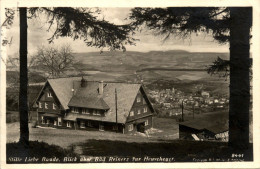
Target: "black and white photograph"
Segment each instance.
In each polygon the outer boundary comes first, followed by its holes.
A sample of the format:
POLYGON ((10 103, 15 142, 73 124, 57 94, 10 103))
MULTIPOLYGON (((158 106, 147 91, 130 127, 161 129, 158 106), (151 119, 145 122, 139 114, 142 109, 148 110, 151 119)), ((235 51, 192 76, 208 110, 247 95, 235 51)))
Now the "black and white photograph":
POLYGON ((102 164, 117 165, 135 164, 137 168, 143 164, 148 168, 154 164, 161 168, 165 165, 170 168, 177 164, 201 164, 201 168, 214 163, 216 168, 222 165, 233 167, 248 163, 248 168, 260 167, 257 152, 259 152, 259 124, 255 100, 257 99, 257 71, 256 66, 259 49, 259 32, 256 21, 259 16, 259 4, 250 3, 225 5, 221 4, 193 5, 169 3, 138 5, 138 3, 121 5, 114 3, 110 6, 96 2, 92 5, 81 5, 74 2, 72 6, 29 3, 25 5, 21 1, 15 5, 6 5, 1 7, 1 165, 5 168, 16 167, 31 164, 35 166, 45 164, 61 164, 65 167, 68 163, 83 166, 90 163, 95 168, 102 164))

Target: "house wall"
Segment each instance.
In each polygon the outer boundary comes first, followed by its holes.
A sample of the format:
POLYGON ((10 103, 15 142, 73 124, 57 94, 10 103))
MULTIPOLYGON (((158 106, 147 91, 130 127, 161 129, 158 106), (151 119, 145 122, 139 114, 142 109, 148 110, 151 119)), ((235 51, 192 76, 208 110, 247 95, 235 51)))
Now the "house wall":
POLYGON ((224 131, 226 132, 222 132, 215 135, 215 137, 217 140, 224 141, 228 141, 229 137, 229 131, 224 131))
POLYGON ((61 106, 55 94, 49 85, 46 85, 45 89, 42 92, 40 99, 38 101, 38 112, 45 112, 54 113, 58 113, 62 112, 59 110, 61 110, 61 106), (51 97, 48 97, 48 93, 51 93, 51 97), (53 104, 55 104, 55 109, 53 109, 53 104), (40 103, 41 105, 43 107, 40 107, 40 103), (45 104, 45 103, 47 103, 46 107, 45 104))
POLYGON ((143 127, 145 128, 145 130, 152 128, 153 124, 152 116, 153 116, 151 107, 148 104, 149 101, 145 95, 144 91, 140 90, 139 91, 135 99, 132 107, 127 118, 125 126, 124 133, 133 133, 137 131, 137 124, 142 123, 143 123, 146 121, 148 121, 148 125, 143 127), (129 126, 132 125, 133 125, 133 130, 129 130, 129 126), (130 113, 133 112, 133 115, 130 113), (146 113, 145 111, 146 108, 146 113))
POLYGON ((153 119, 152 120, 153 116, 151 115, 146 117, 145 117, 137 119, 137 120, 130 121, 126 122, 124 132, 126 134, 135 133, 137 130, 137 124, 141 123, 145 123, 143 122, 148 121, 148 125, 143 127, 145 128, 145 130, 152 128, 153 124, 152 125, 153 119), (133 125, 133 130, 130 130, 130 125, 133 125))
MULTIPOLYGON (((116 126, 116 123, 104 122, 89 120, 84 119, 80 119, 77 121, 78 129, 81 130, 86 130, 90 131, 93 130, 97 130, 95 131, 99 130, 99 126, 100 124, 104 126, 104 131, 109 131, 116 132, 117 130, 114 129, 113 126, 116 126), (92 125, 93 126, 88 126, 88 121, 90 121, 92 125), (79 124, 82 122, 84 122, 84 127, 82 128, 83 127, 79 124)), ((118 128, 118 132, 123 133, 123 126, 122 124, 118 124, 118 128)))
POLYGON ((133 105, 131 109, 127 118, 127 122, 130 121, 131 121, 145 117, 149 115, 153 115, 152 114, 151 108, 148 105, 148 100, 144 98, 144 94, 139 91, 134 101, 133 105), (133 117, 132 115, 131 117, 131 111, 135 112, 134 113, 133 117), (145 107, 147 110, 147 112, 144 112, 145 107), (139 99, 140 101, 137 100, 139 99))
POLYGON ((38 113, 37 118, 37 123, 39 126, 46 127, 62 128, 67 128, 66 125, 66 121, 63 120, 64 115, 62 114, 58 114, 58 116, 56 117, 52 117, 44 116, 45 112, 36 112, 38 113), (58 124, 58 117, 62 118, 61 119, 61 125, 58 124), (44 117, 45 121, 46 122, 42 123, 42 116, 44 117), (56 125, 52 124, 52 122, 53 124, 55 119, 57 121, 56 125), (50 119, 50 124, 48 124, 46 123, 48 119, 49 121, 50 119))
POLYGON ((37 99, 38 104, 37 113, 38 114, 37 118, 38 124, 39 126, 48 127, 62 128, 65 126, 62 120, 62 125, 60 126, 58 126, 58 118, 56 117, 46 117, 45 118, 44 113, 49 113, 57 115, 59 117, 63 118, 65 111, 61 109, 61 105, 58 100, 55 94, 49 84, 47 83, 43 90, 42 91, 38 100, 37 99), (42 124, 42 116, 44 116, 45 121, 45 125, 43 122, 42 124), (51 123, 50 124, 46 124, 48 118, 49 121, 50 120, 51 123), (57 123, 57 125, 54 125, 54 119, 57 123), (51 96, 47 96, 50 92, 51 96), (55 104, 55 108, 54 109, 53 104, 55 104), (44 104, 47 103, 47 105, 44 104), (41 103, 41 108, 40 106, 41 103))

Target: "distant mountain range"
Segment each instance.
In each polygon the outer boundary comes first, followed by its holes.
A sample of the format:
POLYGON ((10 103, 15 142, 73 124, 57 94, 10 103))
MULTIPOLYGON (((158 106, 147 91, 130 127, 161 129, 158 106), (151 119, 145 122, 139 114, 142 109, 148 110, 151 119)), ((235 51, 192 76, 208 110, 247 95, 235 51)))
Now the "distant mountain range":
POLYGON ((190 52, 183 50, 170 50, 168 51, 157 51, 143 52, 129 51, 125 52, 117 51, 107 52, 99 53, 101 52, 78 53, 74 53, 75 58, 80 64, 79 68, 82 69, 108 71, 125 71, 129 70, 134 71, 139 71, 143 69, 152 68, 161 69, 159 68, 166 69, 203 69, 207 66, 211 64, 218 57, 229 60, 229 53, 223 53, 201 52, 190 52))

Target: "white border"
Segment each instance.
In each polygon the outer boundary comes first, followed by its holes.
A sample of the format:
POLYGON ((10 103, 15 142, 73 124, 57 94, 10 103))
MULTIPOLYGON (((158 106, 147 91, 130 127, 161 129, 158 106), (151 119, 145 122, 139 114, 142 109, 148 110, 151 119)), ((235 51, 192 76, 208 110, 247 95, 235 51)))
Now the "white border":
MULTIPOLYGON (((252 32, 253 38, 252 38, 253 66, 253 116, 254 120, 253 124, 254 136, 253 134, 254 152, 254 162, 227 162, 219 163, 221 162, 203 163, 125 163, 117 164, 105 163, 97 164, 93 163, 89 164, 37 164, 5 165, 5 161, 6 133, 5 135, 6 125, 1 125, 1 152, 0 156, 1 164, 1 168, 8 168, 12 169, 21 168, 48 168, 52 169, 55 168, 70 169, 75 167, 80 168, 260 168, 260 159, 259 155, 260 147, 259 142, 260 144, 260 124, 259 122, 260 116, 258 112, 260 109, 259 100, 259 96, 260 86, 260 72, 258 68, 260 67, 260 60, 259 56, 260 48, 260 42, 259 44, 260 36, 259 34, 260 28, 259 22, 260 18, 260 1, 256 0, 199 0, 147 0, 140 1, 136 0, 80 0, 74 3, 73 1, 67 0, 60 1, 58 0, 2 0, 1 5, 1 21, 3 21, 4 15, 4 7, 31 7, 44 6, 48 7, 55 6, 61 6, 80 7, 84 6, 93 7, 151 7, 186 6, 253 6, 253 27, 252 32)), ((0 81, 1 86, 0 89, 0 98, 1 96, 0 110, 1 124, 5 124, 5 96, 6 88, 5 90, 6 79, 5 66, 1 58, 0 63, 1 72, 0 81)), ((5 61, 6 55, 5 48, 1 48, 1 56, 5 61)))

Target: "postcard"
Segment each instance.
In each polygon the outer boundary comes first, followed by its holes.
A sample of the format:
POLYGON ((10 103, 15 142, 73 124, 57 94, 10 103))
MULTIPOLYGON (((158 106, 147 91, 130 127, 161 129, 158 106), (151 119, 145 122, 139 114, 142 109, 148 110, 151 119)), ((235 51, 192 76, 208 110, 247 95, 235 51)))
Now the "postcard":
POLYGON ((73 167, 86 168, 214 168, 259 168, 259 106, 257 105, 259 85, 258 70, 259 62, 259 2, 247 1, 220 1, 190 1, 140 1, 81 1, 77 2, 39 1, 2 1, 1 10, 1 168, 69 168, 73 167))

